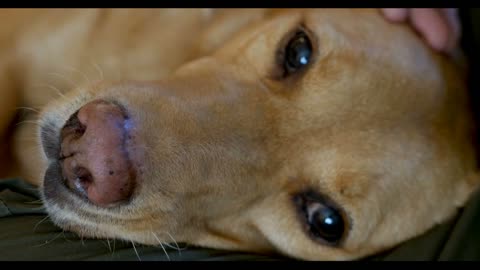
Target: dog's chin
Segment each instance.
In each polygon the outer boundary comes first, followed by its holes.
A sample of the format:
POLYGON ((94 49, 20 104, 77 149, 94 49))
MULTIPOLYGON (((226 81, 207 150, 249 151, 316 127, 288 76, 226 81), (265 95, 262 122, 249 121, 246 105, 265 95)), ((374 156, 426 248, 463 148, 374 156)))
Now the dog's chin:
POLYGON ((122 240, 135 243, 147 245, 158 245, 159 241, 165 242, 170 240, 160 238, 160 234, 157 234, 153 231, 149 232, 132 230, 127 227, 117 226, 112 224, 123 224, 127 222, 126 220, 116 219, 111 217, 104 219, 105 217, 97 216, 93 219, 85 217, 84 213, 80 213, 74 208, 67 210, 65 208, 65 204, 59 204, 52 200, 46 198, 45 204, 47 211, 52 222, 63 230, 69 232, 76 234, 79 238, 100 239, 111 239, 122 240))

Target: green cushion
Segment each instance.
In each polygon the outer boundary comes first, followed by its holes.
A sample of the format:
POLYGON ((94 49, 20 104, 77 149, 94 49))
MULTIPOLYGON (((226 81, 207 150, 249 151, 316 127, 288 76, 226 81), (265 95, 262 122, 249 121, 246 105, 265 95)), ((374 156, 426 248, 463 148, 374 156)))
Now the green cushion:
MULTIPOLYGON (((287 260, 288 258, 277 256, 270 256, 201 248, 179 244, 180 249, 167 247, 157 247, 137 245, 133 247, 131 243, 117 240, 105 240, 81 239, 73 233, 64 232, 50 221, 46 215, 40 201, 36 188, 19 179, 0 180, 0 251, 0 260, 149 260, 287 260)), ((365 259, 370 260, 476 260, 480 258, 480 197, 479 191, 471 200, 467 206, 461 210, 455 218, 434 228, 427 233, 421 236, 406 242, 390 250, 365 259)))

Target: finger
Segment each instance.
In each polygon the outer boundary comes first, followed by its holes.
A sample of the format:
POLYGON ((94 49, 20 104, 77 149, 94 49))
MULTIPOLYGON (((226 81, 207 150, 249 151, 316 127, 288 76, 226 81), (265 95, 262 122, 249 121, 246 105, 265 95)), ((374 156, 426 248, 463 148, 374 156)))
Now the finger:
POLYGON ((395 22, 403 22, 406 20, 408 13, 408 9, 404 8, 383 8, 381 10, 384 16, 389 20, 395 22))
POLYGON ((450 28, 447 21, 438 9, 415 8, 411 10, 410 20, 412 24, 417 31, 424 37, 433 49, 440 51, 448 51, 448 43, 450 28))
POLYGON ((452 50, 457 46, 460 38, 461 32, 461 26, 457 8, 446 8, 442 9, 444 16, 448 22, 451 31, 449 36, 447 49, 451 51, 452 50))

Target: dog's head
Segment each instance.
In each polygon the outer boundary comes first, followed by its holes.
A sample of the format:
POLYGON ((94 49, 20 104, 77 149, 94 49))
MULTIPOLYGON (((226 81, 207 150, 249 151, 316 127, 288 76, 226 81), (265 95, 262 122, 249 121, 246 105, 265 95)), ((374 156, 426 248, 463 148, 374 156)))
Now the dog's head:
POLYGON ((385 249, 421 233, 452 215, 466 200, 475 187, 475 160, 471 139, 471 122, 462 81, 449 62, 430 51, 408 27, 386 23, 374 10, 291 10, 270 13, 238 30, 210 54, 186 64, 167 78, 157 82, 104 82, 71 92, 66 98, 52 103, 43 113, 40 137, 48 162, 42 190, 48 212, 57 225, 85 236, 119 238, 152 245, 174 240, 210 247, 263 252, 277 251, 290 256, 306 259, 353 259, 385 249))

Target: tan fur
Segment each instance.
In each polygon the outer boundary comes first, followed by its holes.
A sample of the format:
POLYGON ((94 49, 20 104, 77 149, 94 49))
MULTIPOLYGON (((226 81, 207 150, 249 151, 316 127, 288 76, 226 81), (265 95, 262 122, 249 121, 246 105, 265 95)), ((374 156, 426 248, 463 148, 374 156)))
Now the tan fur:
MULTIPOLYGON (((138 154, 145 162, 137 165, 142 173, 133 201, 121 209, 108 210, 94 207, 60 190, 58 194, 68 202, 46 200, 46 206, 52 218, 58 225, 86 236, 119 238, 155 245, 173 239, 202 246, 259 252, 277 252, 303 259, 354 259, 383 250, 422 233, 453 215, 478 185, 475 154, 472 145, 472 122, 461 71, 448 59, 433 52, 406 26, 387 23, 376 10, 123 10, 2 10, 0 68, 13 75, 0 77, 0 127, 3 134, 17 106, 40 108, 39 125, 53 124, 58 131, 73 112, 92 99, 114 99, 126 107, 137 124, 138 154), (306 188, 310 188, 327 195, 347 212, 350 229, 341 245, 333 248, 313 240, 305 233, 291 197, 306 188), (287 79, 279 79, 275 54, 288 34, 302 22, 312 34, 315 51, 312 65, 303 72, 287 79)), ((38 140, 38 125, 28 124, 17 125, 13 139, 18 172, 29 181, 41 185, 47 162, 38 140)))

